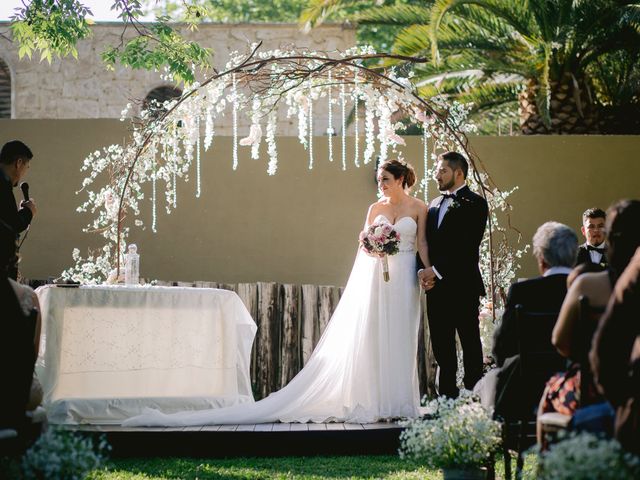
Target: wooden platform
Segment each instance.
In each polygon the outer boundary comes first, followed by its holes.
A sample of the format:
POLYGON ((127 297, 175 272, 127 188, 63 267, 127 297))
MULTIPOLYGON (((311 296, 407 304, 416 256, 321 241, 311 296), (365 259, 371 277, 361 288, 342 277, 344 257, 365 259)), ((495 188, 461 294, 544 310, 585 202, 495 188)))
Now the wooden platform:
POLYGON ((276 456, 344 455, 371 454, 396 454, 399 446, 399 436, 404 427, 392 422, 369 424, 324 423, 320 424, 278 423, 247 425, 225 425, 186 427, 143 427, 127 428, 118 426, 94 425, 70 426, 71 430, 98 435, 104 434, 112 447, 111 455, 115 457, 145 457, 176 456, 185 457, 276 456))

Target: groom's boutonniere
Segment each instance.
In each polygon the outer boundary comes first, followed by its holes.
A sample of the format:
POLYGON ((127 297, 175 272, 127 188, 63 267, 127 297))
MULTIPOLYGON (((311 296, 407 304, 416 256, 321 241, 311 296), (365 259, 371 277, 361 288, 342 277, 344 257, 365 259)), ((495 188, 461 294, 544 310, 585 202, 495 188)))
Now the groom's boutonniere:
POLYGON ((471 201, 470 200, 464 197, 455 196, 452 200, 451 204, 449 205, 448 209, 451 210, 459 208, 464 205, 469 203, 471 201))

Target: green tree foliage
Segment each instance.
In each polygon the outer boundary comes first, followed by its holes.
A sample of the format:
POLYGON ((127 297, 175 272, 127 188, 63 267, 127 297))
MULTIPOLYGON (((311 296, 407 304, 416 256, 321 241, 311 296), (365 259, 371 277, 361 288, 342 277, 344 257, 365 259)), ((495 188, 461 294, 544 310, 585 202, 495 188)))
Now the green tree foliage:
MULTIPOLYGON (((226 23, 267 22, 279 22, 296 23, 306 4, 306 0, 272 0, 268 1, 260 0, 195 0, 191 5, 196 5, 203 10, 204 19, 215 22, 226 23)), ((178 0, 147 0, 146 4, 148 8, 156 14, 173 16, 183 14, 186 7, 185 3, 178 0)))
MULTIPOLYGON (((303 29, 308 30, 311 25, 304 20, 304 13, 309 5, 309 0, 195 0, 191 2, 204 10, 203 16, 204 20, 223 23, 265 23, 269 22, 284 23, 296 23, 300 22, 303 29)), ((363 24, 357 26, 357 33, 358 43, 372 45, 379 51, 389 51, 400 28, 391 25, 363 24)), ((331 21, 349 23, 350 19, 358 12, 381 4, 381 0, 354 0, 343 4, 340 8, 332 11, 331 21)), ((147 0, 146 5, 149 10, 159 15, 179 16, 184 13, 185 3, 178 0, 147 0)), ((398 4, 411 4, 411 0, 393 0, 398 4)))
MULTIPOLYGON (((119 12, 118 17, 123 21, 123 31, 119 45, 107 47, 101 56, 109 68, 113 68, 118 63, 133 68, 156 69, 166 67, 176 82, 192 83, 194 79, 193 66, 205 69, 210 67, 211 52, 195 42, 185 40, 172 25, 168 16, 159 16, 152 24, 143 24, 138 20, 143 14, 141 0, 113 0, 112 9, 119 12)), ((23 7, 18 8, 12 18, 11 28, 14 41, 18 42, 20 58, 27 56, 31 58, 34 53, 39 53, 41 60, 46 60, 50 63, 53 57, 78 56, 76 45, 78 41, 88 37, 91 33, 89 17, 92 13, 80 0, 25 0, 23 7)), ((197 28, 197 24, 203 16, 201 6, 186 4, 181 20, 191 29, 197 28)))
POLYGON ((41 60, 47 60, 50 64, 53 57, 62 57, 70 55, 77 59, 76 41, 89 36, 91 32, 86 16, 92 12, 77 0, 62 0, 58 1, 34 0, 29 4, 22 8, 16 10, 11 27, 14 40, 19 43, 19 58, 27 56, 31 59, 33 52, 39 52, 41 60))

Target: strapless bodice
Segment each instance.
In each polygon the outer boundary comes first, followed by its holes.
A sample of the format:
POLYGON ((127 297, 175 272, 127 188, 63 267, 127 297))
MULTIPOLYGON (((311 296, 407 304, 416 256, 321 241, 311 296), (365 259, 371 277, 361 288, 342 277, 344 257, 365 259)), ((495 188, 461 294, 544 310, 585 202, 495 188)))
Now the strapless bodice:
POLYGON ((415 252, 417 229, 416 221, 412 217, 406 216, 397 219, 395 223, 392 223, 385 215, 377 215, 374 220, 374 222, 382 222, 390 225, 400 234, 400 241, 399 252, 415 252))

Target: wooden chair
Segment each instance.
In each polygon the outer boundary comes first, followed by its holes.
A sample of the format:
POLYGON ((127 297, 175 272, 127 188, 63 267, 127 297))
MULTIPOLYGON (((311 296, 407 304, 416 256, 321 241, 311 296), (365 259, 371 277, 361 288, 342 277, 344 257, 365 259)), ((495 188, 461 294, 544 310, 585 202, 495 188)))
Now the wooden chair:
MULTIPOLYGON (((515 307, 520 362, 519 373, 523 388, 521 392, 523 399, 540 398, 546 382, 553 373, 564 370, 566 365, 565 359, 559 355, 551 343, 551 333, 556 322, 559 312, 542 312, 526 311, 521 304, 515 307)), ((536 443, 536 417, 535 410, 537 402, 531 405, 525 405, 521 410, 522 414, 514 418, 505 418, 503 425, 503 451, 505 466, 505 477, 511 479, 511 456, 508 450, 513 449, 517 451, 516 478, 520 478, 522 473, 525 450, 536 443)))

